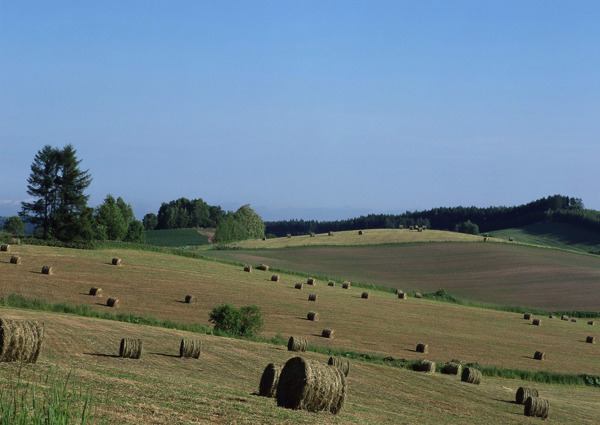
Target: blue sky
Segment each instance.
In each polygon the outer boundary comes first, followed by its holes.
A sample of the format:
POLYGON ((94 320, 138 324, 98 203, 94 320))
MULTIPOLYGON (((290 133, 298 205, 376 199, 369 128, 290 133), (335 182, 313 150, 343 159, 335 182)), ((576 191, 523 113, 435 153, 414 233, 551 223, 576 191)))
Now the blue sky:
POLYGON ((267 220, 297 218, 333 219, 382 212, 393 213, 444 206, 516 205, 556 193, 582 198, 587 208, 600 209, 600 193, 597 188, 600 166, 600 2, 594 1, 262 1, 0 1, 0 215, 15 215, 26 198, 26 182, 35 153, 46 144, 62 147, 71 142, 94 179, 88 190, 91 206, 98 206, 109 192, 131 204, 137 217, 158 210, 160 204, 180 197, 195 198, 233 210, 248 203, 267 220))

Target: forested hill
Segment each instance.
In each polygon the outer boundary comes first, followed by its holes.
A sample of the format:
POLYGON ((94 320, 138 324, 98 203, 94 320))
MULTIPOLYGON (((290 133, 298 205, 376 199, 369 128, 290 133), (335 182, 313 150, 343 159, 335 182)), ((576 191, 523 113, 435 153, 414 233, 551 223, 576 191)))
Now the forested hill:
POLYGON ((287 220, 266 222, 266 233, 279 236, 307 234, 311 232, 320 233, 331 231, 354 230, 374 228, 397 228, 401 225, 405 226, 418 225, 440 230, 458 230, 466 221, 478 226, 479 232, 486 232, 513 227, 519 227, 542 221, 554 221, 575 224, 593 230, 600 231, 600 211, 585 209, 581 199, 558 195, 554 195, 522 205, 509 207, 501 206, 483 208, 475 207, 441 207, 423 211, 408 212, 399 215, 387 214, 372 214, 351 219, 334 221, 298 220, 287 220))

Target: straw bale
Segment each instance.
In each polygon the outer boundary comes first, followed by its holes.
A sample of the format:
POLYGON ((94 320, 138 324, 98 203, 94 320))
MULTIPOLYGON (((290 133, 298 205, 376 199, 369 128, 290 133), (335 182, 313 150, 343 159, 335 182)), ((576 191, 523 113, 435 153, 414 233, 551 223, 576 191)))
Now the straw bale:
POLYGON ((302 351, 302 352, 306 351, 307 344, 307 340, 304 338, 302 338, 291 336, 288 341, 288 351, 302 351))
POLYGON ((122 338, 120 346, 119 356, 123 358, 139 359, 141 357, 143 344, 141 339, 131 338, 122 338))
POLYGON ((539 361, 545 360, 546 356, 546 354, 545 352, 537 351, 534 354, 534 359, 537 360, 541 360, 539 361))
POLYGON ((250 265, 245 265, 244 270, 246 272, 252 272, 252 266, 250 265))
POLYGON ((349 289, 351 285, 351 282, 347 281, 344 281, 342 285, 342 288, 345 289, 349 289))
POLYGON ((562 315, 561 318, 561 320, 566 321, 570 320, 568 319, 570 318, 566 315, 562 315))
POLYGON ((541 326, 541 319, 534 319, 532 323, 533 325, 537 326, 541 326))
POLYGON ((269 266, 265 264, 262 264, 257 267, 257 269, 259 269, 265 271, 269 271, 269 266))
POLYGON ((333 366, 339 369, 344 375, 346 377, 348 376, 350 367, 349 359, 342 357, 330 357, 328 363, 328 365, 333 366))
POLYGON ((531 320, 532 316, 532 314, 530 313, 525 313, 523 317, 526 320, 531 320))
POLYGON ((361 229, 359 232, 358 230, 358 235, 363 235, 363 231, 361 229))
POLYGON ((588 321, 588 323, 586 324, 590 325, 594 325, 595 323, 593 320, 592 321, 588 321))
POLYGON ((401 299, 407 299, 407 293, 401 292, 402 293, 398 293, 398 298, 401 299))
POLYGON ((309 312, 307 315, 307 320, 314 321, 318 321, 319 317, 319 316, 318 312, 309 312))
POLYGON ((308 300, 311 301, 312 301, 316 302, 318 297, 318 295, 316 294, 309 294, 308 300))
POLYGON ((314 232, 311 232, 310 235, 310 237, 315 237, 316 236, 314 232))
POLYGON ((474 384, 479 385, 481 381, 482 375, 480 371, 471 367, 466 367, 463 371, 461 377, 461 381, 474 384))
POLYGON ((275 397, 280 374, 283 366, 277 366, 273 363, 269 363, 265 369, 262 375, 259 386, 259 395, 266 397, 275 397))
POLYGON ((53 274, 53 270, 52 266, 43 266, 42 269, 42 274, 51 275, 53 274))
POLYGON ((89 295, 94 296, 101 297, 102 295, 103 290, 101 288, 97 287, 91 287, 89 291, 89 295))
POLYGON ((434 373, 436 369, 436 363, 432 361, 426 360, 421 360, 421 361, 417 366, 417 371, 430 373, 434 373))
POLYGON ((415 298, 419 298, 418 299, 422 298, 422 294, 418 292, 416 293, 415 294, 415 298))
POLYGON ((361 298, 365 299, 369 299, 370 294, 368 293, 370 292, 366 292, 366 291, 362 293, 361 298))
POLYGON ((186 295, 185 300, 186 303, 190 304, 194 303, 193 304, 197 303, 197 298, 194 296, 190 295, 186 295))
POLYGON ((307 280, 307 284, 310 285, 316 285, 316 278, 308 278, 307 280))
POLYGON ((302 290, 303 288, 303 283, 296 283, 295 285, 295 289, 297 289, 302 290))
POLYGON ((577 319, 573 318, 572 317, 571 322, 577 322, 577 319))
POLYGON ((11 264, 19 265, 23 262, 22 261, 20 256, 12 255, 10 261, 11 264))
POLYGON ((273 274, 271 278, 271 281, 275 282, 279 282, 280 278, 281 277, 277 274, 273 274))
POLYGON ((117 308, 119 307, 119 300, 115 298, 108 298, 107 301, 106 305, 110 307, 117 308))
POLYGON ((119 266, 123 265, 122 264, 122 262, 121 258, 115 257, 112 260, 112 265, 119 266))
POLYGON ((322 337, 327 338, 328 338, 332 339, 334 336, 334 331, 330 329, 323 329, 322 333, 322 337))
POLYGON ((524 413, 525 416, 536 417, 547 418, 549 413, 549 403, 548 399, 537 397, 528 397, 525 402, 524 413))
POLYGON ((331 280, 328 281, 328 286, 334 287, 335 285, 335 281, 331 280))
POLYGON ((0 251, 5 252, 10 252, 10 245, 6 244, 4 244, 0 246, 0 251))
POLYGON ((199 339, 187 338, 182 338, 180 345, 180 358, 192 358, 197 359, 200 357, 202 350, 202 343, 199 339))
POLYGON ((25 363, 35 363, 39 356, 44 336, 44 324, 36 321, 5 319, 0 319, 0 362, 6 362, 21 361, 25 363))
POLYGON ((12 238, 11 243, 14 245, 20 245, 20 239, 18 238, 12 238))
POLYGON ((416 351, 422 353, 428 353, 429 351, 429 349, 428 344, 419 343, 416 347, 416 351))
POLYGON ((333 236, 334 233, 331 231, 329 231, 328 234, 328 236, 333 236))
POLYGON ((595 343, 596 339, 595 336, 587 336, 586 339, 586 343, 596 344, 595 343))
POLYGON ((441 369, 441 373, 443 374, 460 375, 462 371, 462 364, 457 362, 449 362, 445 364, 444 364, 441 369))
POLYGON ((516 393, 516 403, 521 405, 525 404, 525 401, 530 397, 538 397, 538 390, 532 387, 519 387, 516 393))

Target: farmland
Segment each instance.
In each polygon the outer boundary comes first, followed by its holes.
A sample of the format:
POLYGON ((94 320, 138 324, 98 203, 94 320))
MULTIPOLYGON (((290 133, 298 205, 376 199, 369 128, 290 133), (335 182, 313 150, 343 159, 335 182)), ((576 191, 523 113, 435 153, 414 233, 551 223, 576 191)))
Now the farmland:
POLYGON ((184 247, 208 245, 209 241, 207 236, 199 233, 198 229, 166 229, 162 230, 154 230, 146 232, 146 243, 150 245, 168 247, 184 247))

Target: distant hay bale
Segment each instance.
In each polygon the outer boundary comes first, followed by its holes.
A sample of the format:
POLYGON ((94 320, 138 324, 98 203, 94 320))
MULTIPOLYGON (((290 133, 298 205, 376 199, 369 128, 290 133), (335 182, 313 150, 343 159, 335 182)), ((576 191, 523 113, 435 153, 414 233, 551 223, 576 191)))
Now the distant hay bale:
POLYGON ((310 285, 316 285, 316 278, 308 278, 307 280, 307 284, 310 285))
POLYGON ((398 293, 398 298, 401 299, 407 299, 407 293, 401 292, 402 293, 398 293))
POLYGON ((310 235, 310 237, 315 237, 316 236, 314 232, 311 232, 310 235))
POLYGON ((525 313, 523 317, 526 320, 530 320, 532 316, 532 314, 530 313, 525 313))
POLYGON ((532 397, 538 397, 538 390, 532 387, 519 387, 516 393, 516 403, 520 405, 524 405, 527 398, 532 397))
POLYGON ((328 286, 334 287, 335 285, 335 281, 331 280, 328 281, 328 286))
POLYGON ((534 319, 532 323, 533 325, 537 326, 541 326, 541 319, 534 319))
POLYGON ((328 236, 333 236, 334 234, 334 232, 330 231, 328 232, 328 236))
POLYGON ((483 239, 484 242, 488 240, 487 236, 486 238, 485 236, 483 239))
POLYGON ((405 292, 402 290, 397 288, 395 291, 395 294, 399 294, 405 292))
POLYGON ((0 251, 5 252, 10 252, 10 245, 6 244, 4 244, 0 246, 0 251))
POLYGON ((307 345, 307 340, 304 338, 299 338, 293 336, 289 338, 288 343, 288 351, 299 351, 303 352, 306 351, 307 345))
POLYGON ((103 290, 101 288, 97 287, 91 287, 89 291, 89 295, 94 296, 101 297, 102 295, 103 290))
POLYGON ((327 338, 328 338, 332 339, 334 336, 334 331, 330 329, 323 329, 322 333, 322 337, 327 338))
POLYGON ((295 285, 295 289, 297 289, 302 290, 303 288, 303 283, 296 283, 295 285))
POLYGON ((478 385, 480 384, 482 377, 482 375, 480 371, 471 367, 466 367, 463 371, 461 377, 461 381, 478 385))
POLYGON ((247 272, 252 272, 252 267, 251 265, 247 265, 244 267, 244 271, 247 272))
POLYGON ((418 227, 417 231, 418 229, 418 232, 423 232, 423 227, 418 227))
POLYGON ((363 235, 363 231, 361 230, 359 230, 358 233, 358 235, 363 235))
POLYGON ((595 323, 593 320, 592 321, 588 321, 588 323, 586 324, 590 325, 594 325, 595 323))
POLYGON ((291 238, 292 236, 289 232, 287 235, 287 238, 291 238))
POLYGON ((345 289, 349 289, 351 285, 351 282, 347 281, 344 281, 342 285, 342 288, 345 289))
POLYGON ((115 298, 108 298, 107 301, 106 305, 109 307, 118 308, 119 306, 119 300, 115 298))
POLYGON ((568 319, 570 318, 566 315, 562 315, 561 318, 561 320, 566 321, 570 320, 568 319))
POLYGON ((411 230, 414 230, 414 226, 410 226, 409 229, 409 230, 413 231, 411 230))
POLYGON ((259 269, 265 271, 269 271, 269 266, 264 264, 262 264, 257 267, 257 269, 259 269))
POLYGON ((418 292, 414 294, 414 296, 419 299, 422 298, 422 294, 418 292))
POLYGON ((43 266, 42 269, 42 274, 51 275, 53 275, 53 271, 54 273, 52 266, 43 266))
POLYGON ((484 233, 484 235, 482 235, 486 238, 489 237, 489 233, 484 233))
POLYGON ((13 362, 17 361, 25 363, 36 363, 41 351, 44 335, 44 323, 36 321, 7 319, 0 319, 0 362, 13 362))
POLYGON ((398 227, 400 229, 404 229, 404 227, 401 223, 398 227))
POLYGON ((199 339, 187 338, 182 338, 180 345, 180 358, 192 358, 197 359, 200 357, 202 350, 202 343, 199 339))
POLYGON ((262 241, 266 241, 267 237, 266 239, 266 236, 263 236, 262 239, 262 241))
POLYGON ((442 366, 441 371, 442 374, 459 375, 460 375, 462 370, 462 366, 460 363, 454 362, 448 362, 442 366))
POLYGON ((271 281, 275 282, 279 282, 280 278, 281 277, 277 274, 273 274, 271 278, 271 281))
POLYGON ((122 262, 121 258, 115 257, 112 260, 112 265, 119 266, 123 265, 122 264, 122 262))
POLYGON ((141 339, 131 338, 122 338, 120 345, 119 356, 123 358, 139 359, 141 357, 143 344, 141 339))
POLYGON ((272 363, 269 363, 265 369, 262 375, 259 386, 259 395, 265 397, 275 397, 280 374, 283 366, 276 366, 272 363))
POLYGON ((573 318, 572 317, 571 322, 577 322, 577 319, 573 318))
POLYGON ((318 297, 318 295, 313 293, 314 294, 309 294, 308 300, 311 301, 312 301, 316 302, 318 297))
POLYGON ((197 303, 197 298, 194 296, 190 295, 186 295, 185 300, 185 302, 189 304, 193 304, 197 303))
POLYGON ((429 351, 429 349, 428 344, 425 344, 421 343, 416 346, 416 351, 422 353, 428 353, 429 351))
POLYGON ((535 360, 539 360, 541 361, 546 359, 546 354, 545 352, 537 351, 534 354, 534 358, 535 360))
POLYGON ((556 317, 553 315, 549 315, 550 320, 551 319, 554 319, 556 317))
POLYGON ((513 240, 514 242, 514 238, 513 237, 509 237, 508 240, 512 242, 513 240))
POLYGON ((421 361, 417 366, 417 371, 430 373, 434 373, 436 369, 436 363, 432 361, 426 360, 421 360, 421 361))
POLYGON ((276 395, 278 406, 297 410, 301 409, 313 412, 326 411, 336 415, 342 408, 345 400, 346 390, 346 380, 343 374, 339 369, 300 357, 296 357, 287 361, 280 374, 276 395))
POLYGON ((309 312, 307 315, 307 320, 314 321, 318 321, 319 317, 319 316, 318 312, 309 312))
POLYGON ((10 262, 11 264, 20 265, 22 262, 21 258, 22 257, 13 255, 14 256, 11 256, 10 262))
POLYGON ((12 238, 11 243, 14 245, 20 245, 20 239, 18 238, 12 238))
POLYGON ((547 418, 549 413, 549 402, 546 398, 532 397, 528 397, 525 402, 524 413, 525 416, 536 417, 547 418))
POLYGON ((586 340, 586 344, 587 343, 595 344, 596 338, 595 336, 587 336, 586 340))
POLYGON ((347 377, 349 373, 350 365, 349 361, 347 358, 339 357, 330 357, 328 363, 328 365, 333 366, 340 370, 344 375, 346 377, 347 377))
POLYGON ((361 298, 366 299, 368 299, 370 294, 368 293, 370 292, 365 292, 367 291, 363 292, 361 295, 361 298))

